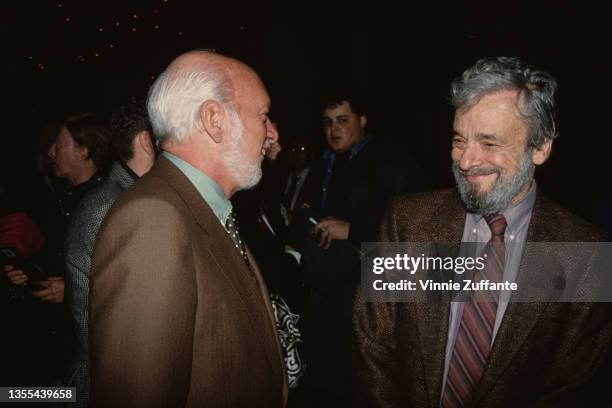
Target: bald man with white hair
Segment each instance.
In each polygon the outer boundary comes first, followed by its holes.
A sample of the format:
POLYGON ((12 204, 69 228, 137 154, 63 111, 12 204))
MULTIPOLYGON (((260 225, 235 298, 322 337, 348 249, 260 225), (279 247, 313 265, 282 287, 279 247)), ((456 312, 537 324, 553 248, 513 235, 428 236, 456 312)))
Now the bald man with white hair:
POLYGON ((278 134, 268 118, 270 100, 262 82, 253 70, 241 62, 212 52, 194 51, 178 57, 157 79, 149 93, 148 110, 157 143, 163 152, 153 168, 116 202, 104 223, 96 243, 92 271, 90 310, 93 406, 160 407, 196 406, 215 407, 282 407, 286 405, 287 387, 283 361, 267 290, 256 265, 240 238, 229 199, 236 191, 253 187, 261 177, 261 163, 267 148, 278 140, 278 134))

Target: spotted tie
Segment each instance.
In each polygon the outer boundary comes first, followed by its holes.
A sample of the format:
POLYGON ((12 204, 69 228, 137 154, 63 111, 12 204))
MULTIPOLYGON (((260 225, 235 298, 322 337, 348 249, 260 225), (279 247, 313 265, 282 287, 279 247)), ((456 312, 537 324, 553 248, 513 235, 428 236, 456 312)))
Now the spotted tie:
POLYGON ((233 242, 243 259, 250 271, 250 264, 244 243, 241 238, 239 232, 238 223, 236 219, 235 214, 232 210, 227 219, 225 225, 225 227, 233 242))

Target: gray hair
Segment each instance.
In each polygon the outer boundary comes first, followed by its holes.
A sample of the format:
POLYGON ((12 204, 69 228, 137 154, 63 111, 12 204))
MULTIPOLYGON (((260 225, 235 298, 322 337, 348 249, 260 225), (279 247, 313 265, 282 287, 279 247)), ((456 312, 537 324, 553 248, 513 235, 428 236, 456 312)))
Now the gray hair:
POLYGON ((462 75, 453 81, 451 87, 451 102, 455 109, 476 104, 482 97, 493 92, 510 89, 518 91, 517 107, 529 129, 528 140, 528 147, 539 147, 548 139, 555 139, 558 135, 557 128, 555 123, 556 109, 555 93, 557 88, 557 82, 549 73, 535 68, 516 57, 482 58, 471 67, 464 71, 462 75))
POLYGON ((208 100, 214 100, 223 104, 231 101, 232 93, 231 84, 226 74, 222 68, 215 64, 182 66, 175 67, 172 63, 156 80, 150 89, 147 104, 147 108, 154 135, 158 145, 165 140, 172 138, 176 142, 180 143, 188 138, 200 125, 199 113, 202 103, 208 100))

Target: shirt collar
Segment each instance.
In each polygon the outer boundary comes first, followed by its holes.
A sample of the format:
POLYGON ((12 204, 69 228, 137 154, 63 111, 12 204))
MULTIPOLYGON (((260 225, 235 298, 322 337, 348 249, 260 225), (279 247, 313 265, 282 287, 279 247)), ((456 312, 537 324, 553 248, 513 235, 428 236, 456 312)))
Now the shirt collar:
POLYGON ((98 171, 92 176, 87 180, 81 183, 74 186, 70 185, 67 191, 73 194, 82 192, 87 191, 94 187, 98 183, 103 180, 105 174, 101 171, 98 171))
POLYGON ((219 185, 211 178, 185 161, 174 155, 166 151, 161 154, 175 165, 183 173, 194 186, 202 197, 210 207, 215 215, 224 226, 226 221, 232 210, 231 202, 225 197, 219 185))
POLYGON ((139 177, 127 164, 122 161, 118 161, 120 165, 134 182, 139 179, 139 177))

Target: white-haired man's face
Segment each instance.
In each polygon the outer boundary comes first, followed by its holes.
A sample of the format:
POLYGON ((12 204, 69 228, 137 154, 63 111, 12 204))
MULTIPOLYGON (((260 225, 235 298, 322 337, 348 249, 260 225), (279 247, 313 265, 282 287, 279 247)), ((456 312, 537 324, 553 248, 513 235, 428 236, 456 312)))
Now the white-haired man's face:
POLYGON ((254 187, 260 181, 262 173, 261 165, 270 144, 278 140, 278 134, 268 116, 270 100, 267 93, 258 78, 253 75, 247 75, 237 97, 238 112, 228 107, 227 112, 230 119, 231 126, 228 144, 223 156, 224 163, 233 176, 239 189, 246 189, 254 187))
POLYGON ((261 165, 263 157, 255 159, 247 159, 244 154, 241 146, 245 136, 244 125, 236 111, 228 110, 228 114, 231 119, 231 128, 229 137, 227 147, 223 154, 223 161, 228 171, 230 171, 236 183, 239 190, 249 189, 255 186, 260 180, 262 176, 262 172, 261 165))

